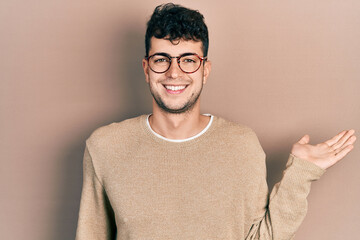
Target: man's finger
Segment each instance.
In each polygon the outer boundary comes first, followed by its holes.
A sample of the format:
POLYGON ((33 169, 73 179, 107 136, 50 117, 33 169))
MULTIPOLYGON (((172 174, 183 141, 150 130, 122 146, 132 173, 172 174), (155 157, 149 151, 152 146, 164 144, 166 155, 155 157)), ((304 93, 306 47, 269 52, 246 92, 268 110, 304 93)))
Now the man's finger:
POLYGON ((344 135, 339 139, 337 143, 336 143, 331 147, 334 149, 340 148, 349 140, 351 140, 351 138, 353 135, 355 131, 352 129, 348 131, 347 131, 345 135, 344 135))
POLYGON ((298 142, 298 143, 303 144, 308 144, 310 139, 309 135, 304 135, 298 142))
POLYGON ((354 147, 353 145, 350 145, 348 146, 343 149, 338 153, 336 154, 334 159, 335 161, 335 163, 339 161, 347 155, 354 147))
POLYGON ((327 144, 327 145, 331 147, 332 146, 342 138, 340 137, 343 137, 346 133, 347 131, 345 130, 341 132, 332 138, 324 142, 327 144))
POLYGON ((354 144, 356 140, 356 136, 352 135, 351 137, 347 139, 347 140, 341 147, 334 150, 336 154, 338 153, 347 147, 347 146, 352 145, 354 144))

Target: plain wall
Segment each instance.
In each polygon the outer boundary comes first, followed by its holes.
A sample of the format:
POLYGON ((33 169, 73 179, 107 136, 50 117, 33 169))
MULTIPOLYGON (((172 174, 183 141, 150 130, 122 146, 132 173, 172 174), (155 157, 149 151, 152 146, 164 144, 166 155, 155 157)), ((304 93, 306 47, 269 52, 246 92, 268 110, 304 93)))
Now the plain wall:
MULTIPOLYGON (((0 157, 0 239, 55 240, 74 239, 82 184, 82 160, 85 140, 96 127, 151 112, 151 97, 142 72, 141 61, 144 55, 144 38, 146 23, 154 8, 162 1, 84 1, 47 1, 3 0, 0 4, 0 157)), ((360 130, 360 80, 360 1, 309 1, 192 1, 188 0, 176 2, 203 12, 210 34, 209 58, 212 62, 212 72, 201 99, 203 112, 221 116, 249 126, 255 130, 267 155, 269 188, 280 179, 292 144, 306 133, 310 135, 312 143, 322 142, 344 129, 360 130)), ((353 240, 358 234, 360 206, 359 147, 357 147, 340 163, 329 169, 321 179, 313 184, 309 199, 309 212, 295 239, 353 240)))

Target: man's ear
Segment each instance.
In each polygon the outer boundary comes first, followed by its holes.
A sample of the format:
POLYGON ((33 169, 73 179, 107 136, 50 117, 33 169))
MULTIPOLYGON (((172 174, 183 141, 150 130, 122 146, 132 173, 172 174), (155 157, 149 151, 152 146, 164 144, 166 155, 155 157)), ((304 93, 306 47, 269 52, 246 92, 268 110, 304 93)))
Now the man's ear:
POLYGON ((203 80, 203 84, 206 84, 208 78, 211 71, 211 62, 207 60, 206 60, 204 64, 204 71, 203 80))
POLYGON ((142 66, 144 71, 145 79, 146 82, 149 83, 149 69, 148 62, 145 58, 143 59, 142 60, 142 66))

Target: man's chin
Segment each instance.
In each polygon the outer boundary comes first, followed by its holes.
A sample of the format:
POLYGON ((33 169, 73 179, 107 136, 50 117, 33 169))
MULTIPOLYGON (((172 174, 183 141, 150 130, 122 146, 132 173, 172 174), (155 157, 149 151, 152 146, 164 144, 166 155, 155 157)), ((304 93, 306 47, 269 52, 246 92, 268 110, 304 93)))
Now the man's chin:
POLYGON ((176 114, 180 114, 185 113, 191 110, 193 108, 189 106, 186 106, 178 108, 174 108, 163 106, 158 106, 162 109, 161 110, 167 113, 176 114))
POLYGON ((195 104, 186 104, 182 106, 170 106, 166 105, 162 102, 157 102, 158 107, 164 112, 166 113, 175 114, 182 114, 188 112, 192 109, 193 109, 194 105, 195 104))
POLYGON ((185 102, 176 104, 167 104, 159 97, 158 97, 152 93, 153 96, 157 106, 165 113, 174 114, 182 114, 190 112, 194 107, 198 101, 200 94, 195 95, 197 96, 197 97, 185 102))

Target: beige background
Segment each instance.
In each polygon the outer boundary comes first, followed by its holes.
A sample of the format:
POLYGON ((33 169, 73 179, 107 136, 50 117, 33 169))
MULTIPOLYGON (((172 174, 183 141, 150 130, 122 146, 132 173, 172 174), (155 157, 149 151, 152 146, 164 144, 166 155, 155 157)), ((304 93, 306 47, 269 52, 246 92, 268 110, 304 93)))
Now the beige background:
MULTIPOLYGON (((3 0, 0 4, 0 149, 1 153, 0 178, 0 239, 55 240, 74 239, 82 182, 82 158, 85 140, 97 127, 151 111, 151 101, 141 68, 141 59, 144 54, 144 43, 145 24, 154 9, 161 1, 84 1, 49 1, 3 0)), ((314 143, 325 140, 343 129, 354 128, 360 133, 360 83, 360 1, 337 1, 326 0, 318 1, 186 1, 178 1, 186 6, 200 10, 205 16, 210 33, 210 45, 209 56, 213 63, 213 71, 203 93, 202 102, 203 111, 218 115, 250 126, 256 131, 267 155, 270 187, 279 179, 292 144, 307 132, 314 143)), ((309 198, 309 212, 295 240, 354 240, 358 234, 360 206, 359 144, 348 157, 327 172, 318 182, 314 183, 309 198)))

